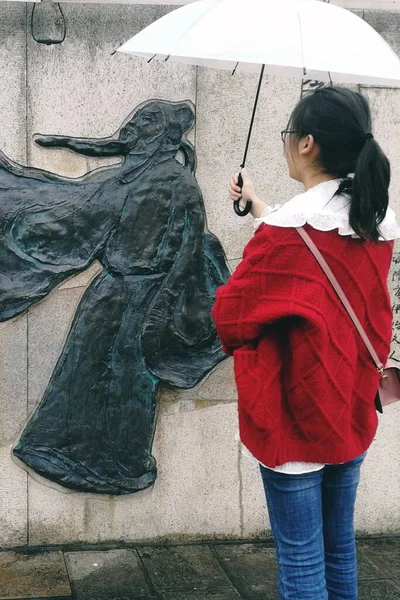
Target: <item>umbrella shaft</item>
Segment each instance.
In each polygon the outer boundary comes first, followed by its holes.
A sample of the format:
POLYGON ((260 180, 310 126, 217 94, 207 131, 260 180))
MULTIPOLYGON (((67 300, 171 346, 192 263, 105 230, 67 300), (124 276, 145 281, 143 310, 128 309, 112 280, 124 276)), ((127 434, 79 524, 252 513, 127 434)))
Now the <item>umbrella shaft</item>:
POLYGON ((248 151, 249 149, 253 128, 256 114, 263 80, 265 68, 265 65, 262 65, 258 87, 256 95, 255 102, 248 135, 246 145, 244 156, 241 166, 241 168, 244 168, 246 164, 248 151))

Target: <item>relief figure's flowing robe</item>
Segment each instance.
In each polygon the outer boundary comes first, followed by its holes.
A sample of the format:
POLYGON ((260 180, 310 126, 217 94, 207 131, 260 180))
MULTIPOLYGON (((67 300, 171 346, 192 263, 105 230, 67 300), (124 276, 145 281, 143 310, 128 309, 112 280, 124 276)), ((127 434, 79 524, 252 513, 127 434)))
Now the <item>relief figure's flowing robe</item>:
POLYGON ((62 178, 47 172, 16 165, 0 154, 0 320, 4 321, 16 316, 43 298, 62 281, 84 270, 97 259, 104 267, 85 292, 77 310, 72 327, 40 405, 34 412, 13 452, 21 461, 41 475, 68 488, 95 493, 125 494, 149 487, 156 478, 156 464, 151 452, 154 431, 156 396, 160 384, 183 388, 194 387, 224 356, 210 314, 216 289, 225 282, 229 274, 223 249, 217 239, 207 231, 203 201, 199 187, 190 169, 171 156, 160 156, 127 178, 123 177, 123 166, 95 171, 77 180, 62 178))

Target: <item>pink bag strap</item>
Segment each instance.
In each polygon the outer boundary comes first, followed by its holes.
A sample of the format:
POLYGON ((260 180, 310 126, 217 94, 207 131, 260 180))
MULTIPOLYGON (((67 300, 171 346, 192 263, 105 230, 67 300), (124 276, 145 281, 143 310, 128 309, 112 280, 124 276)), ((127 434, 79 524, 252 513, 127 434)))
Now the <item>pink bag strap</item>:
POLYGON ((307 245, 322 268, 331 284, 349 315, 359 333, 379 371, 382 372, 384 366, 380 360, 373 346, 352 307, 344 292, 334 274, 319 250, 309 235, 303 227, 297 227, 296 229, 307 245))

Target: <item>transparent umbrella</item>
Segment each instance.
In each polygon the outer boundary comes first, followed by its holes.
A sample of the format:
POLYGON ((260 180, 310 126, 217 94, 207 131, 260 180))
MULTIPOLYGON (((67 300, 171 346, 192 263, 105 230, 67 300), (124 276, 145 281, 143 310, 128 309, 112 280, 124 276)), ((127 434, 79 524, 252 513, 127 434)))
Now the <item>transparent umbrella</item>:
MULTIPOLYGON (((260 72, 260 77, 242 167, 246 164, 247 155, 263 77, 265 73, 330 82, 400 87, 400 59, 378 33, 362 19, 346 9, 318 0, 201 0, 181 7, 159 19, 130 39, 117 51, 155 60, 163 60, 230 70, 260 72)), ((243 211, 237 201, 234 206, 236 213, 241 216, 247 215, 251 208, 251 201, 243 211)))

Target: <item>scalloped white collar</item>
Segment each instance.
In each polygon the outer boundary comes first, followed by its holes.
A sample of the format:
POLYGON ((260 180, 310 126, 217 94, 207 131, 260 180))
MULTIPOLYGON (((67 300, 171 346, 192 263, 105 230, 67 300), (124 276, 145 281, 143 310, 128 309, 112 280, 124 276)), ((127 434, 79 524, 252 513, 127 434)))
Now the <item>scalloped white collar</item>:
MULTIPOLYGON (((330 231, 337 228, 340 235, 358 237, 350 226, 349 221, 350 200, 344 196, 334 196, 342 180, 337 179, 324 182, 293 198, 282 206, 267 207, 261 217, 255 220, 255 228, 264 223, 280 227, 299 227, 307 223, 315 229, 322 231, 330 231)), ((381 239, 386 241, 400 238, 400 229, 393 210, 389 208, 384 220, 380 225, 381 239)))

